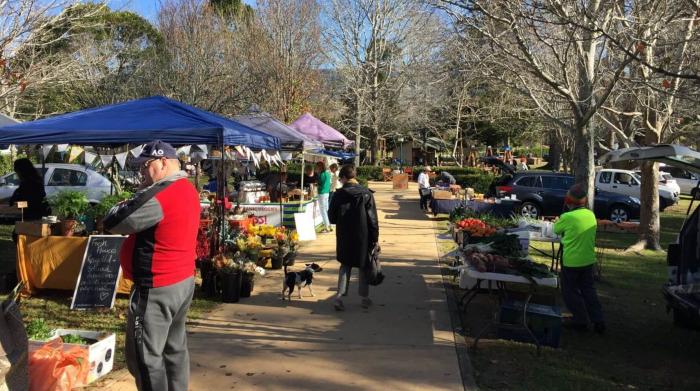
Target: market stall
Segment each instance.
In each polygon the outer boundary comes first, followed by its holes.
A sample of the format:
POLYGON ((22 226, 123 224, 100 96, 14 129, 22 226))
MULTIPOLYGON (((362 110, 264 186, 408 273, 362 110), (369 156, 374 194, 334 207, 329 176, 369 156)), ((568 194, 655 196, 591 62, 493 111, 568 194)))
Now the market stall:
MULTIPOLYGON (((271 152, 279 150, 279 139, 235 121, 162 97, 156 96, 64 114, 48 118, 0 128, 0 144, 41 144, 43 153, 54 145, 68 143, 80 146, 110 146, 139 144, 159 139, 180 147, 185 154, 196 149, 204 157, 214 147, 223 152, 225 146, 234 146, 247 155, 255 153, 257 158, 272 156, 271 152)), ((18 269, 23 282, 33 288, 61 288, 77 278, 78 271, 74 263, 75 256, 85 249, 83 241, 87 238, 74 238, 58 236, 51 236, 33 241, 24 240, 18 243, 18 269)), ((129 154, 138 155, 141 150, 137 148, 119 155, 100 156, 96 153, 84 150, 75 155, 85 164, 112 164, 114 160, 126 162, 129 154)), ((224 186, 219 186, 213 205, 217 210, 214 217, 222 222, 221 226, 213 225, 213 231, 218 232, 223 223, 223 202, 224 186)), ((223 172, 218 172, 220 185, 224 183, 223 172)))
MULTIPOLYGON (((52 236, 43 237, 24 235, 19 235, 17 245, 17 269, 19 280, 24 282, 24 293, 33 294, 39 289, 74 290, 76 285, 87 243, 89 237, 74 237, 52 236)), ((126 294, 130 292, 132 282, 121 277, 118 284, 118 293, 126 294)))
POLYGON ((475 334, 474 347, 487 330, 495 327, 499 337, 535 343, 539 355, 540 345, 558 346, 561 320, 559 307, 550 304, 555 302, 554 294, 558 284, 557 275, 546 265, 534 262, 528 253, 530 238, 555 242, 556 239, 548 225, 531 221, 507 219, 500 218, 488 213, 479 213, 462 207, 451 214, 450 230, 458 246, 453 270, 458 273, 459 285, 465 292, 460 301, 465 312, 471 302, 479 293, 487 293, 494 304, 487 325, 475 334), (536 295, 550 297, 547 304, 533 302, 533 297, 536 295), (512 288, 520 285, 523 289, 512 288), (489 290, 483 289, 486 284, 489 290))

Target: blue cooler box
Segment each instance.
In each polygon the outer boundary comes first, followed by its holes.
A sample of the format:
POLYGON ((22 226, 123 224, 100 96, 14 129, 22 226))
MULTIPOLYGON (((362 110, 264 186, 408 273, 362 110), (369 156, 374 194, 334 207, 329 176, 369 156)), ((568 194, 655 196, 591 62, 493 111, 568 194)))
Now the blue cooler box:
MULTIPOLYGON (((558 348, 559 344, 561 328, 561 312, 559 306, 550 306, 538 304, 529 304, 527 308, 527 322, 528 326, 540 343, 542 345, 558 348)), ((524 303, 520 301, 506 300, 501 304, 500 315, 500 321, 501 323, 522 325, 522 312, 524 303)), ((533 342, 529 333, 523 329, 514 329, 499 326, 497 336, 501 339, 505 339, 529 343, 533 342)))

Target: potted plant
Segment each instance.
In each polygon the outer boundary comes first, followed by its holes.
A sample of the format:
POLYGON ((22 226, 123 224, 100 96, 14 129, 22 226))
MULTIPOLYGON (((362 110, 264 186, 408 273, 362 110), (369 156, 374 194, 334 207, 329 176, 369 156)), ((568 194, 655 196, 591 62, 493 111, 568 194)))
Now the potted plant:
POLYGON ((261 248, 263 247, 262 242, 260 236, 253 234, 249 233, 248 235, 242 235, 236 239, 236 246, 238 251, 252 261, 256 262, 258 260, 261 248))
POLYGON ((72 236, 79 216, 83 214, 88 208, 89 202, 85 193, 78 191, 66 190, 60 192, 49 198, 49 202, 54 213, 58 216, 61 221, 61 231, 63 236, 72 236))
POLYGON ((222 301, 226 303, 234 303, 239 301, 241 291, 242 275, 242 266, 243 262, 240 253, 237 253, 235 258, 229 258, 221 254, 214 257, 214 264, 217 270, 219 279, 220 279, 222 288, 222 301))
POLYGON ((101 234, 104 230, 102 222, 105 215, 116 205, 121 202, 129 199, 133 194, 127 191, 123 192, 106 196, 96 205, 90 208, 88 212, 89 216, 95 220, 96 224, 96 228, 101 234))
POLYGON ((288 254, 290 250, 288 242, 288 235, 287 231, 285 227, 277 227, 275 235, 275 246, 273 247, 272 260, 272 269, 278 269, 282 268, 284 263, 284 259, 288 254))
POLYGON ((287 254, 285 255, 283 264, 286 266, 290 266, 294 265, 298 252, 299 244, 299 236, 297 230, 292 230, 287 236, 287 241, 286 239, 287 246, 289 250, 287 254))
POLYGON ((265 269, 261 267, 256 265, 256 263, 250 260, 246 260, 243 264, 242 268, 243 272, 240 297, 250 297, 251 293, 254 288, 254 283, 256 275, 264 276, 265 273, 265 269))

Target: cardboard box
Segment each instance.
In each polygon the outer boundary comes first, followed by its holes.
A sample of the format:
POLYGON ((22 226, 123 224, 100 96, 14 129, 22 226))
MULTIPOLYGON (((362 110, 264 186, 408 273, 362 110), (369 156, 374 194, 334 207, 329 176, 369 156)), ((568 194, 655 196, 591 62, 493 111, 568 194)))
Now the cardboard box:
MULTIPOLYGON (((53 331, 51 340, 58 337, 70 334, 77 335, 84 338, 98 341, 90 345, 73 344, 63 343, 63 349, 64 351, 77 347, 87 350, 90 364, 90 370, 87 380, 88 384, 111 372, 114 362, 116 337, 114 333, 105 333, 93 331, 66 329, 57 329, 53 331)), ((29 351, 30 353, 42 347, 47 341, 42 342, 29 340, 29 351)))
POLYGON ((40 237, 51 236, 51 225, 44 223, 40 221, 19 221, 15 223, 15 229, 16 233, 20 235, 24 235, 40 237))
POLYGON ((395 174, 392 179, 393 187, 394 190, 404 190, 408 188, 408 174, 395 174))
POLYGON ((435 199, 441 200, 452 199, 452 193, 451 191, 439 190, 434 190, 431 196, 435 199))

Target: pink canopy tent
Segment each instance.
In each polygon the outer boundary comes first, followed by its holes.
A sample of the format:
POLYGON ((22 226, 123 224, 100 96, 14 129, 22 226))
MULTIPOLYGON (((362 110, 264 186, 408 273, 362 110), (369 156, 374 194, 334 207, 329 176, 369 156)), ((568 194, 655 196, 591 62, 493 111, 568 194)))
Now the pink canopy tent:
POLYGON ((342 148, 346 148, 354 143, 348 139, 338 131, 330 126, 319 120, 309 113, 305 113, 292 123, 290 127, 312 139, 322 142, 327 147, 342 148))

